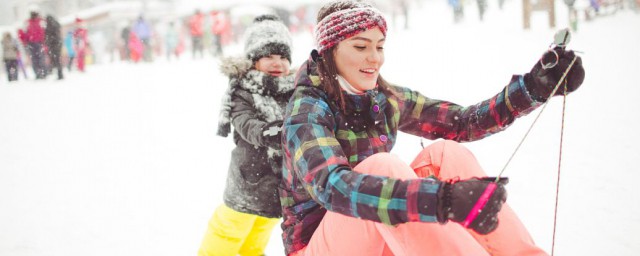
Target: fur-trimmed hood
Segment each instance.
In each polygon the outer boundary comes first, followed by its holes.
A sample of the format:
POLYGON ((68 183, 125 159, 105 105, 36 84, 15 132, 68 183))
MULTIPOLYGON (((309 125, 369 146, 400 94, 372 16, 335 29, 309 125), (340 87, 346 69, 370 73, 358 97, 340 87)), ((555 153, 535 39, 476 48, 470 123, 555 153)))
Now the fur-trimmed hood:
POLYGON ((279 101, 287 100, 294 88, 294 78, 295 70, 292 70, 288 76, 280 77, 275 77, 263 72, 254 69, 251 61, 242 57, 229 57, 222 60, 220 67, 221 72, 229 77, 229 86, 221 101, 222 105, 219 119, 217 135, 225 137, 231 132, 231 114, 230 112, 233 105, 232 96, 235 90, 245 90, 251 94, 254 106, 258 112, 259 116, 266 122, 270 122, 278 120, 282 120, 284 114, 279 101))
POLYGON ((253 65, 252 61, 244 57, 239 56, 235 57, 226 57, 221 60, 220 71, 225 75, 230 78, 237 78, 242 76, 252 69, 253 65))

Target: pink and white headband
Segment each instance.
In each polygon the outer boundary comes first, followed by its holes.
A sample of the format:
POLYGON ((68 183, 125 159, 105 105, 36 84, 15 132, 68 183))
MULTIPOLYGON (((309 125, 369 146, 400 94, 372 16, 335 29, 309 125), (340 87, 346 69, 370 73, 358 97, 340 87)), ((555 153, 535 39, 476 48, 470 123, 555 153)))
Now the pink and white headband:
POLYGON ((316 25, 315 34, 316 43, 318 48, 317 51, 321 54, 328 49, 342 41, 362 32, 377 26, 385 36, 387 29, 386 21, 381 12, 374 8, 367 7, 365 8, 358 8, 346 9, 334 12, 325 17, 316 25))

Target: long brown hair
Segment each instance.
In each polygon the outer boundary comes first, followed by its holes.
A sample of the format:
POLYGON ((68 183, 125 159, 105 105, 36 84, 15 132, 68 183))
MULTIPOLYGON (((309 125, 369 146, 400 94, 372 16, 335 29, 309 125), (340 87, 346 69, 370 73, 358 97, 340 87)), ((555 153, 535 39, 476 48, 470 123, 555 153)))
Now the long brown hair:
MULTIPOLYGON (((317 68, 323 90, 327 93, 328 97, 332 99, 336 99, 339 108, 342 113, 347 113, 345 97, 342 93, 340 85, 337 79, 338 73, 338 69, 333 54, 338 46, 337 44, 323 52, 322 56, 318 59, 317 68)), ((318 11, 317 22, 319 23, 323 18, 332 13, 337 11, 354 8, 369 7, 373 7, 367 3, 360 1, 341 1, 340 4, 328 4, 324 6, 318 11)), ((382 92, 388 95, 397 95, 388 82, 380 75, 378 74, 377 83, 382 92)))

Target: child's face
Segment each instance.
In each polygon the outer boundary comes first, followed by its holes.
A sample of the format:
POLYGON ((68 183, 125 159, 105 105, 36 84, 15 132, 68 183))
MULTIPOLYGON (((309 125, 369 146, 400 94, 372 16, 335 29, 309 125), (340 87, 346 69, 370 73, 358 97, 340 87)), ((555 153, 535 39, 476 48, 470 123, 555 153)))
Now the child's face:
POLYGON ((270 74, 270 75, 280 77, 289 75, 290 71, 290 63, 288 59, 283 56, 279 55, 270 55, 261 58, 256 62, 255 67, 258 70, 270 74))

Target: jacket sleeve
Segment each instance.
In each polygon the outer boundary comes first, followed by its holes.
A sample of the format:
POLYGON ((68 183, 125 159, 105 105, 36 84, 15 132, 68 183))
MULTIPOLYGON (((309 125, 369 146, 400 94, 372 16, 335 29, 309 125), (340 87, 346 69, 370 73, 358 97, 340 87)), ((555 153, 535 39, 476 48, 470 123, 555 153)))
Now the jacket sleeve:
POLYGON ((237 89, 232 94, 231 120, 235 130, 244 140, 253 145, 258 146, 267 146, 263 139, 262 132, 263 127, 267 124, 265 121, 261 120, 257 117, 257 111, 254 106, 251 94, 245 90, 237 89))
POLYGON ((513 76, 508 85, 493 97, 470 106, 463 106, 450 102, 428 98, 415 91, 400 87, 394 87, 400 93, 399 97, 392 97, 390 101, 395 101, 401 112, 399 123, 399 130, 411 134, 434 140, 440 138, 462 142, 475 141, 504 130, 518 117, 526 115, 541 105, 531 97, 524 84, 523 76, 513 76))
MULTIPOLYGON (((326 101, 321 97, 309 94, 305 96, 297 89, 288 106, 283 129, 285 164, 284 172, 294 171, 294 174, 282 173, 285 178, 297 177, 296 181, 289 182, 301 182, 308 194, 317 202, 329 211, 337 212, 345 215, 393 225, 411 221, 436 222, 437 194, 441 182, 431 179, 400 180, 387 177, 363 174, 353 171, 333 131, 336 126, 334 116, 326 101)), ((315 89, 308 89, 312 91, 320 91, 315 89)))

